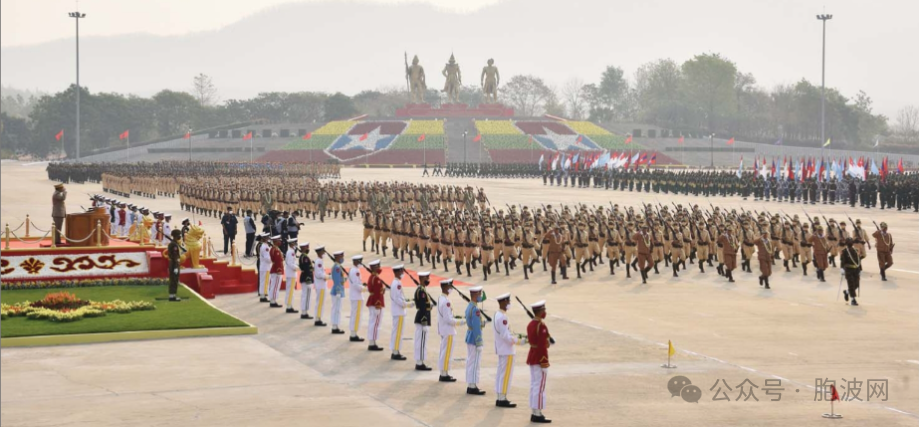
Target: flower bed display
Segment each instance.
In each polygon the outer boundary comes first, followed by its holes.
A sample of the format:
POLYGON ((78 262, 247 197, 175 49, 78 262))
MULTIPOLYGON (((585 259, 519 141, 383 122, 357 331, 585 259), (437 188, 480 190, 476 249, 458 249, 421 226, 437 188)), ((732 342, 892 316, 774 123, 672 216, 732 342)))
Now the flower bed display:
POLYGON ((80 320, 84 318, 101 317, 109 313, 127 314, 136 311, 154 310, 156 305, 145 301, 132 301, 128 302, 117 300, 106 302, 86 301, 69 292, 48 293, 40 300, 35 302, 23 301, 11 305, 5 304, 0 304, 0 315, 4 320, 13 317, 25 317, 31 320, 47 320, 53 322, 70 322, 80 320))
POLYGON ((125 278, 123 279, 69 279, 59 280, 35 281, 3 282, 0 287, 4 291, 10 291, 32 289, 65 289, 120 286, 164 286, 168 285, 168 279, 146 278, 125 278))

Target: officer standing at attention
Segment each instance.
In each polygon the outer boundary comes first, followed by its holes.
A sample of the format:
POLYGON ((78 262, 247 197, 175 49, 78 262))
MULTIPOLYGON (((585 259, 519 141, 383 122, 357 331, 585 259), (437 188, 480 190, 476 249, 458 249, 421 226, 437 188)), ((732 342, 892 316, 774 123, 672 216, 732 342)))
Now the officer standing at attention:
POLYGON ((174 302, 182 301, 180 298, 176 296, 178 287, 181 258, 180 247, 178 242, 181 241, 181 230, 172 230, 172 234, 170 242, 167 247, 168 260, 169 264, 169 286, 168 290, 169 294, 169 301, 174 302))
POLYGON ((456 382, 455 378, 449 375, 449 371, 452 355, 452 348, 453 338, 456 333, 456 326, 462 326, 465 320, 455 318, 452 310, 452 306, 449 299, 449 294, 452 287, 453 279, 445 279, 440 282, 442 293, 437 303, 438 311, 438 332, 441 338, 439 357, 440 376, 439 382, 456 382))
POLYGON ((324 258, 325 250, 324 246, 320 246, 315 251, 318 257, 314 260, 313 285, 317 298, 315 306, 315 313, 316 313, 314 325, 315 326, 323 327, 327 325, 321 319, 324 303, 325 292, 327 289, 327 277, 324 265, 324 258))
POLYGON ((496 297, 500 309, 494 316, 494 333, 495 350, 498 356, 498 361, 495 390, 497 395, 496 406, 506 408, 513 408, 517 406, 515 403, 511 403, 507 398, 507 393, 510 388, 513 376, 514 362, 514 358, 516 351, 515 345, 521 341, 518 335, 511 332, 507 311, 511 304, 509 292, 496 297))
POLYGON ((364 303, 362 293, 366 287, 361 278, 360 271, 360 267, 363 257, 362 255, 356 255, 352 257, 353 265, 348 272, 349 290, 349 298, 351 306, 350 321, 349 327, 350 333, 350 342, 362 342, 365 340, 358 336, 362 307, 364 303))
POLYGON ((527 339, 530 345, 527 361, 529 366, 531 379, 529 404, 532 412, 530 421, 534 423, 552 423, 541 412, 545 405, 547 374, 549 366, 548 350, 550 343, 550 335, 544 320, 546 316, 546 302, 543 300, 531 305, 534 317, 527 327, 527 339))
POLYGON ((378 338, 382 315, 382 311, 385 306, 384 294, 385 290, 383 280, 379 277, 380 269, 380 260, 374 260, 369 265, 371 269, 367 286, 369 294, 369 297, 366 304, 370 313, 368 325, 368 338, 370 343, 368 347, 368 351, 382 351, 383 349, 376 344, 378 338))
POLYGON ((429 371, 433 369, 425 365, 427 338, 431 323, 431 312, 432 308, 435 304, 426 290, 430 277, 430 272, 418 272, 418 278, 419 282, 414 294, 414 303, 417 310, 414 321, 415 326, 414 347, 415 370, 422 371, 429 371))
POLYGON ((344 255, 344 251, 338 251, 333 254, 334 263, 331 272, 332 281, 333 283, 330 295, 332 299, 331 320, 332 327, 331 334, 344 334, 345 332, 339 328, 341 313, 341 302, 344 295, 344 283, 345 279, 342 264, 344 255))
POLYGON ((390 285, 391 312, 393 323, 391 335, 391 360, 403 361, 407 359, 405 356, 401 355, 400 351, 405 313, 406 306, 411 304, 411 302, 407 302, 402 291, 402 277, 404 273, 404 265, 402 264, 392 267, 394 278, 390 285))
POLYGON ((304 320, 309 320, 314 319, 308 313, 310 298, 313 286, 314 272, 314 265, 312 261, 309 257, 309 242, 305 242, 300 245, 300 255, 299 259, 301 296, 300 309, 300 318, 304 320))
POLYGON ((482 334, 482 324, 484 323, 481 312, 477 305, 482 298, 482 287, 478 286, 470 289, 470 301, 465 311, 465 319, 467 326, 467 331, 465 339, 467 346, 466 371, 467 394, 476 395, 483 395, 487 393, 483 390, 481 390, 477 387, 481 362, 481 357, 484 344, 482 334))
POLYGON ((297 255, 296 257, 297 241, 295 240, 288 240, 289 249, 285 254, 285 266, 286 288, 286 313, 292 314, 296 314, 297 310, 293 308, 293 297, 297 274, 299 264, 297 255))

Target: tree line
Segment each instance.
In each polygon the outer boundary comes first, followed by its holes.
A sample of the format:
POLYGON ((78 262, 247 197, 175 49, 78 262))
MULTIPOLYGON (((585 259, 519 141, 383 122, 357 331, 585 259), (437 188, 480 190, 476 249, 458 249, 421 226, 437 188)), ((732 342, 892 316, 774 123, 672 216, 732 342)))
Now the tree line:
MULTIPOLYGON (((499 85, 499 101, 515 108, 517 116, 555 115, 601 123, 631 122, 655 125, 684 134, 715 134, 750 141, 820 144, 820 88, 805 80, 768 89, 758 86, 754 75, 740 71, 732 61, 717 54, 700 54, 681 63, 663 58, 640 66, 631 78, 618 66, 608 66, 594 83, 571 79, 559 89, 532 75, 515 75, 499 85)), ((117 136, 129 129, 132 141, 146 141, 183 134, 188 131, 256 120, 278 123, 326 122, 366 114, 372 117, 391 117, 406 101, 406 88, 396 87, 362 91, 352 96, 319 92, 263 92, 252 98, 220 100, 219 91, 209 75, 195 75, 188 91, 161 90, 150 98, 113 93, 92 93, 88 87, 81 87, 81 154, 127 144, 117 136)), ((13 153, 44 157, 64 149, 73 156, 76 86, 54 94, 34 94, 4 89, 0 111, 0 147, 6 157, 13 153), (54 138, 63 129, 63 142, 54 138)), ((919 107, 903 107, 894 120, 872 111, 872 99, 862 90, 849 99, 834 88, 826 88, 826 133, 836 147, 866 148, 883 139, 885 149, 897 144, 907 147, 919 145, 919 107)), ((460 92, 460 102, 475 106, 482 102, 481 88, 466 85, 460 92)), ((435 107, 446 100, 442 92, 429 88, 424 99, 435 107)))

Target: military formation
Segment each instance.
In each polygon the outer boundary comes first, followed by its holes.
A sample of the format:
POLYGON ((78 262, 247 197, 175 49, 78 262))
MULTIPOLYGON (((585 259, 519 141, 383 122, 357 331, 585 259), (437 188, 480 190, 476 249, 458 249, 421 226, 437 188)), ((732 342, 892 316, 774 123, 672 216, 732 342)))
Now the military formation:
MULTIPOLYGON (((389 256, 402 262, 417 263, 472 278, 472 270, 481 270, 482 280, 487 281, 490 275, 522 270, 524 279, 529 280, 540 263, 554 285, 558 279, 569 280, 569 269, 573 268, 578 279, 608 267, 608 275, 616 275, 616 267, 624 268, 626 278, 631 279, 634 274, 644 283, 661 273, 661 263, 677 278, 693 264, 702 275, 708 266, 730 282, 735 282, 734 270, 739 266, 743 272, 753 273, 754 260, 758 261, 760 286, 771 290, 772 268, 780 262, 786 273, 800 269, 802 275, 826 281, 825 271, 831 266, 843 268, 848 264, 836 261, 851 247, 860 262, 867 257, 873 240, 878 259, 881 279, 886 281, 886 271, 892 264, 892 240, 885 223, 874 224, 875 231, 870 233, 861 220, 790 216, 778 213, 723 210, 718 207, 647 205, 637 208, 621 208, 617 205, 589 207, 585 205, 556 207, 545 205, 532 209, 528 206, 506 205, 507 209, 487 208, 488 200, 482 192, 482 201, 475 210, 448 209, 418 210, 413 209, 371 210, 363 212, 363 246, 384 257, 389 256)), ((857 304, 854 287, 850 292, 853 306, 857 304)))
POLYGON ((736 170, 724 171, 678 171, 642 168, 625 169, 549 170, 533 164, 496 164, 448 163, 445 169, 446 176, 456 177, 499 178, 541 178, 544 185, 577 188, 590 188, 662 194, 677 194, 710 197, 740 196, 751 200, 811 204, 846 204, 859 207, 919 211, 919 174, 891 174, 882 179, 877 176, 871 176, 866 180, 845 176, 824 181, 812 177, 804 180, 797 180, 784 177, 763 177, 748 171, 738 176, 736 170))
POLYGON ((383 280, 381 261, 377 260, 365 264, 362 255, 353 255, 348 266, 343 251, 329 252, 323 245, 311 250, 309 242, 294 240, 282 241, 282 236, 261 232, 256 250, 258 254, 259 302, 268 304, 269 308, 286 308, 285 314, 298 314, 302 320, 312 320, 315 327, 331 326, 330 331, 332 335, 347 335, 350 343, 366 343, 369 352, 384 352, 380 329, 388 299, 392 328, 389 343, 391 361, 406 361, 401 345, 408 311, 414 308, 414 370, 425 372, 435 370, 427 364, 435 362, 428 357, 428 337, 434 324, 440 341, 436 364, 439 382, 450 383, 458 381, 451 373, 458 327, 467 326, 463 339, 466 349, 466 395, 481 396, 488 393, 480 388, 480 371, 488 322, 493 324, 495 353, 499 357, 494 390, 497 396, 494 406, 502 408, 516 408, 507 396, 512 383, 516 345, 530 345, 526 361, 531 373, 529 405, 531 410, 530 421, 536 423, 551 423, 542 412, 546 404, 546 388, 549 363, 548 349, 554 342, 545 323, 546 303, 542 301, 523 307, 531 319, 524 333, 515 332, 508 311, 512 304, 510 292, 496 297, 498 308, 492 319, 484 309, 486 298, 483 286, 468 287, 468 295, 455 286, 452 278, 439 280, 440 294, 436 299, 429 293, 431 272, 417 272, 415 277, 401 264, 391 267, 393 278, 388 284, 383 280), (343 300, 347 298, 350 308, 350 321, 346 327, 342 320, 343 300), (462 312, 453 308, 452 295, 459 295, 467 304, 462 312), (416 287, 410 300, 404 293, 404 287, 411 283, 416 287), (360 336, 363 314, 366 310, 367 317, 365 338, 360 336), (294 290, 298 279, 301 288, 299 304, 295 303, 294 290), (281 301, 281 283, 286 283, 286 294, 281 301))

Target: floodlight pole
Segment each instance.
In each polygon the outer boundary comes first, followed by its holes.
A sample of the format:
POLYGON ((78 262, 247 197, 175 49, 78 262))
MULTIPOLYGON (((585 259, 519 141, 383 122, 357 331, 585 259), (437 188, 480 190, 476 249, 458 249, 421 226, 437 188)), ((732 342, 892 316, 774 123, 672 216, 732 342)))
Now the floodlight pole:
POLYGON ((75 18, 76 26, 76 84, 75 105, 76 109, 75 128, 75 159, 79 160, 80 156, 80 91, 79 69, 79 25, 80 19, 85 18, 87 14, 78 12, 68 12, 68 17, 75 18))
POLYGON ((817 19, 822 21, 822 57, 821 80, 821 138, 819 142, 821 145, 821 158, 825 155, 823 153, 826 140, 825 131, 825 68, 826 22, 834 16, 827 14, 821 14, 817 15, 817 19))

